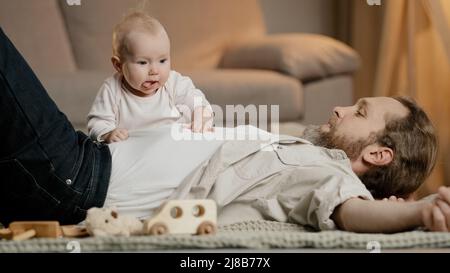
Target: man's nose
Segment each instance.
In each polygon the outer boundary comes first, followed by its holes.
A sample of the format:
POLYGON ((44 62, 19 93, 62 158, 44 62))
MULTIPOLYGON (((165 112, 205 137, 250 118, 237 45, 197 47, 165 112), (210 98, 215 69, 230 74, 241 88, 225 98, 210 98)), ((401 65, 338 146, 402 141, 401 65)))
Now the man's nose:
POLYGON ((338 118, 342 118, 344 115, 344 109, 345 108, 341 107, 338 106, 333 109, 333 114, 337 116, 338 118))

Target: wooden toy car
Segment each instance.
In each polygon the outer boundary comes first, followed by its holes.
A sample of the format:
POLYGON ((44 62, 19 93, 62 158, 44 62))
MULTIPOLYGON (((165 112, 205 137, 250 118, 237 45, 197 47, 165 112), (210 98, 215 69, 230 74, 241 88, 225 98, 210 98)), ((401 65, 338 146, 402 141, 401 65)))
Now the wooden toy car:
POLYGON ((72 225, 60 226, 59 222, 55 221, 18 221, 10 223, 8 228, 0 229, 0 239, 4 239, 18 241, 25 240, 36 237, 37 238, 47 238, 70 237, 83 237, 88 235, 84 228, 72 225))
POLYGON ((175 234, 182 234, 182 233, 203 235, 215 233, 217 228, 217 207, 215 201, 207 199, 199 199, 197 200, 170 200, 163 204, 155 216, 145 221, 144 226, 144 233, 152 235, 175 234))

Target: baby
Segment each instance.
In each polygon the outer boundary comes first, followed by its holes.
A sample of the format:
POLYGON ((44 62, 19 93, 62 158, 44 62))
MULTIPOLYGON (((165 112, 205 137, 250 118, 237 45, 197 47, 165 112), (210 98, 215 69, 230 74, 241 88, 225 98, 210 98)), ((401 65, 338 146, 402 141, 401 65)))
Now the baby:
POLYGON ((89 135, 92 139, 108 143, 126 140, 130 130, 153 127, 179 122, 188 122, 191 129, 195 132, 212 131, 213 115, 212 108, 201 91, 195 87, 190 79, 171 69, 170 58, 170 40, 164 28, 158 20, 142 12, 134 12, 127 15, 115 28, 113 34, 113 55, 111 60, 114 67, 117 72, 103 83, 88 115, 88 127, 89 135))

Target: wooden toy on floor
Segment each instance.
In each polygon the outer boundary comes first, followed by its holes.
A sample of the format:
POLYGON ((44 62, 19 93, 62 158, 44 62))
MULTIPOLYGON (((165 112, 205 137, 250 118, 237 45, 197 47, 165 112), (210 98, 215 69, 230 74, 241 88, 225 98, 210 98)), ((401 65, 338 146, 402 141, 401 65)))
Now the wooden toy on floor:
POLYGON ((42 237, 49 238, 54 238, 61 237, 61 232, 59 222, 55 221, 21 221, 15 222, 10 223, 9 228, 13 233, 15 237, 21 234, 26 232, 32 237, 36 237, 38 238, 42 237), (31 236, 32 233, 29 231, 35 230, 34 234, 31 236))
POLYGON ((37 238, 49 238, 70 237, 83 237, 88 235, 85 228, 77 226, 60 226, 59 222, 55 221, 17 221, 10 223, 9 228, 0 229, 0 238, 3 239, 19 241, 28 239, 36 237, 37 238))
POLYGON ((11 240, 13 236, 13 234, 11 230, 7 228, 3 228, 1 229, 0 230, 0 239, 4 239, 11 240))
POLYGON ((140 235, 188 234, 206 235, 215 233, 217 229, 217 207, 215 201, 207 199, 195 199, 193 200, 171 200, 162 204, 156 213, 155 216, 143 222, 134 217, 126 215, 119 215, 114 208, 92 208, 87 211, 87 216, 85 221, 86 227, 82 227, 73 225, 67 226, 60 226, 59 222, 55 221, 31 221, 11 222, 8 228, 0 229, 0 239, 17 240, 24 240, 33 238, 83 237, 88 235, 99 236, 104 236, 117 235, 121 236, 140 235))
POLYGON ((203 235, 215 233, 217 228, 217 209, 215 201, 207 199, 199 199, 197 200, 170 200, 163 204, 155 216, 145 221, 144 226, 144 233, 152 235, 175 234, 179 234, 183 233, 203 235))
POLYGON ((85 237, 89 236, 89 235, 86 228, 84 226, 72 225, 63 225, 62 227, 61 225, 61 230, 64 237, 75 237, 73 238, 85 237))
POLYGON ((143 222, 134 217, 125 215, 121 215, 113 208, 92 208, 87 211, 87 216, 85 221, 87 230, 90 235, 99 236, 107 236, 116 235, 120 236, 141 235, 187 234, 196 234, 200 235, 213 234, 216 232, 217 216, 217 209, 215 201, 204 199, 199 199, 195 200, 170 200, 161 205, 154 217, 148 219, 143 222))

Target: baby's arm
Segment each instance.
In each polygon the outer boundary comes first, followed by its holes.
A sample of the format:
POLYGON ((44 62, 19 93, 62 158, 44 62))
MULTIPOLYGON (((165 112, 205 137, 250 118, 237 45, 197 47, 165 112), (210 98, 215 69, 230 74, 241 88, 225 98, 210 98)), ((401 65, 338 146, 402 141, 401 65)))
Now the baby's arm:
POLYGON ((213 126, 213 112, 212 108, 202 91, 196 88, 190 78, 183 76, 177 72, 172 72, 173 89, 175 104, 183 107, 183 109, 190 109, 190 117, 192 122, 191 127, 194 132, 211 131, 213 126))
POLYGON ((211 107, 204 106, 200 106, 195 108, 192 116, 192 121, 191 128, 193 132, 202 132, 213 131, 214 116, 211 107))
POLYGON ((351 198, 335 209, 332 218, 340 229, 348 231, 358 232, 381 233, 390 233, 410 230, 419 227, 424 226, 424 222, 422 216, 422 212, 430 203, 426 201, 406 202, 397 202, 375 201, 364 200, 359 198, 351 198))
POLYGON ((116 98, 115 94, 108 84, 104 83, 100 89, 95 100, 87 117, 88 121, 88 132, 90 137, 95 140, 100 141, 104 140, 102 137, 106 134, 113 131, 116 127, 116 116, 115 112, 116 102, 116 98))

